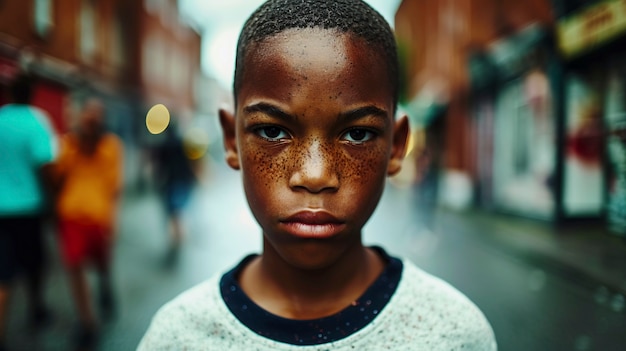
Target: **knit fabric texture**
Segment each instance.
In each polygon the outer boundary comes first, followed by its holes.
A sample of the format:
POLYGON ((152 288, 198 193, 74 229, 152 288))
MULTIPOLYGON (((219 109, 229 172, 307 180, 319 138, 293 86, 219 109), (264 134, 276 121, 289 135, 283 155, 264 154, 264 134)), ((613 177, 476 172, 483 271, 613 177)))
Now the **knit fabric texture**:
POLYGON ((230 311, 223 301, 219 286, 221 273, 183 293, 162 307, 157 313, 139 345, 138 350, 268 350, 279 351, 302 350, 320 351, 333 350, 470 350, 490 351, 497 349, 493 330, 481 311, 465 296, 447 283, 421 270, 408 260, 404 259, 402 276, 395 292, 385 307, 362 329, 340 340, 323 344, 300 346, 275 341, 259 335, 240 322, 230 311))

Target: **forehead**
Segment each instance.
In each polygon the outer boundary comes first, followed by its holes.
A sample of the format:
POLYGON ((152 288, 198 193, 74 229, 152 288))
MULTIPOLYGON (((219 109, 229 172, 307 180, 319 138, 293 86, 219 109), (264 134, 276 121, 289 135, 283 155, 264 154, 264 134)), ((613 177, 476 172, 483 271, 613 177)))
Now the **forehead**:
POLYGON ((392 104, 392 91, 383 54, 362 39, 352 34, 340 32, 334 29, 307 28, 303 29, 291 29, 272 36, 250 46, 245 55, 240 92, 238 98, 238 105, 245 99, 257 94, 270 95, 282 100, 305 94, 310 90, 322 89, 330 94, 338 94, 347 99, 376 100, 385 100, 385 104, 392 104))

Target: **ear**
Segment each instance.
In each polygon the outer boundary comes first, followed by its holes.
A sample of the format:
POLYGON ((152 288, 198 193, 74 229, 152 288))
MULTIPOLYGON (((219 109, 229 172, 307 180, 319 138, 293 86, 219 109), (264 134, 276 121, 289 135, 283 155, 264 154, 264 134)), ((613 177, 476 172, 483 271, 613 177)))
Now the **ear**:
POLYGON ((225 151, 225 159, 227 164, 232 168, 236 170, 240 170, 240 166, 238 153, 236 135, 236 123, 235 118, 233 114, 224 109, 219 109, 219 116, 220 122, 222 129, 223 135, 223 139, 225 151))
POLYGON ((391 153, 387 171, 388 176, 392 176, 398 173, 401 169, 402 163, 406 153, 407 144, 409 132, 409 125, 407 116, 405 115, 398 119, 397 119, 394 125, 391 153))

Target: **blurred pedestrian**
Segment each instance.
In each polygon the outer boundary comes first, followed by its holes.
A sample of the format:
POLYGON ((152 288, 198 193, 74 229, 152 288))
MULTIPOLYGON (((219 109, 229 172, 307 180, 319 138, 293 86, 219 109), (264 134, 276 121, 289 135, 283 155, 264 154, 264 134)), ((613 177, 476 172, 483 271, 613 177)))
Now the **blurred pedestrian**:
POLYGON ((59 157, 55 167, 56 184, 58 188, 56 202, 60 246, 69 277, 71 289, 77 306, 80 322, 76 336, 79 347, 88 347, 94 343, 96 338, 97 320, 91 301, 91 295, 85 272, 88 263, 94 263, 99 277, 99 306, 104 318, 111 317, 115 306, 111 278, 111 252, 114 239, 114 226, 118 201, 122 183, 123 145, 118 137, 104 129, 104 106, 100 100, 91 97, 84 104, 81 109, 77 129, 62 137, 59 157))
POLYGON ((0 299, 0 349, 3 349, 7 315, 8 302, 12 283, 18 272, 23 269, 26 277, 28 298, 30 305, 30 322, 37 326, 43 325, 49 318, 49 313, 43 300, 44 247, 43 226, 47 203, 44 180, 47 176, 56 152, 56 137, 43 111, 30 105, 32 90, 32 78, 26 75, 21 75, 15 79, 10 88, 12 102, 0 108, 0 299))
POLYGON ((166 139, 157 149, 155 154, 157 166, 156 179, 167 215, 170 240, 169 249, 166 256, 166 264, 169 265, 175 263, 184 234, 184 227, 182 219, 183 212, 188 203, 197 179, 193 164, 185 151, 184 143, 176 124, 171 124, 165 132, 166 139))

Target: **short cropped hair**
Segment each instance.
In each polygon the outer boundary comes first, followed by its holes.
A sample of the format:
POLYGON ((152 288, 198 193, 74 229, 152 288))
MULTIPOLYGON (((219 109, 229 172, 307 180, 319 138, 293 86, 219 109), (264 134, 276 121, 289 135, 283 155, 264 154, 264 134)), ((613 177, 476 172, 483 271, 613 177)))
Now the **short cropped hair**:
POLYGON ((260 6, 248 19, 244 25, 237 44, 237 52, 233 90, 236 104, 244 69, 243 65, 250 45, 290 29, 301 28, 312 28, 335 29, 341 32, 350 34, 362 39, 381 55, 386 63, 394 106, 394 110, 398 101, 399 87, 399 65, 395 37, 388 23, 377 11, 361 0, 269 0, 260 6))
POLYGON ((22 104, 30 104, 33 92, 33 87, 34 81, 33 77, 28 74, 19 74, 12 82, 10 86, 10 93, 12 98, 15 103, 22 104))

